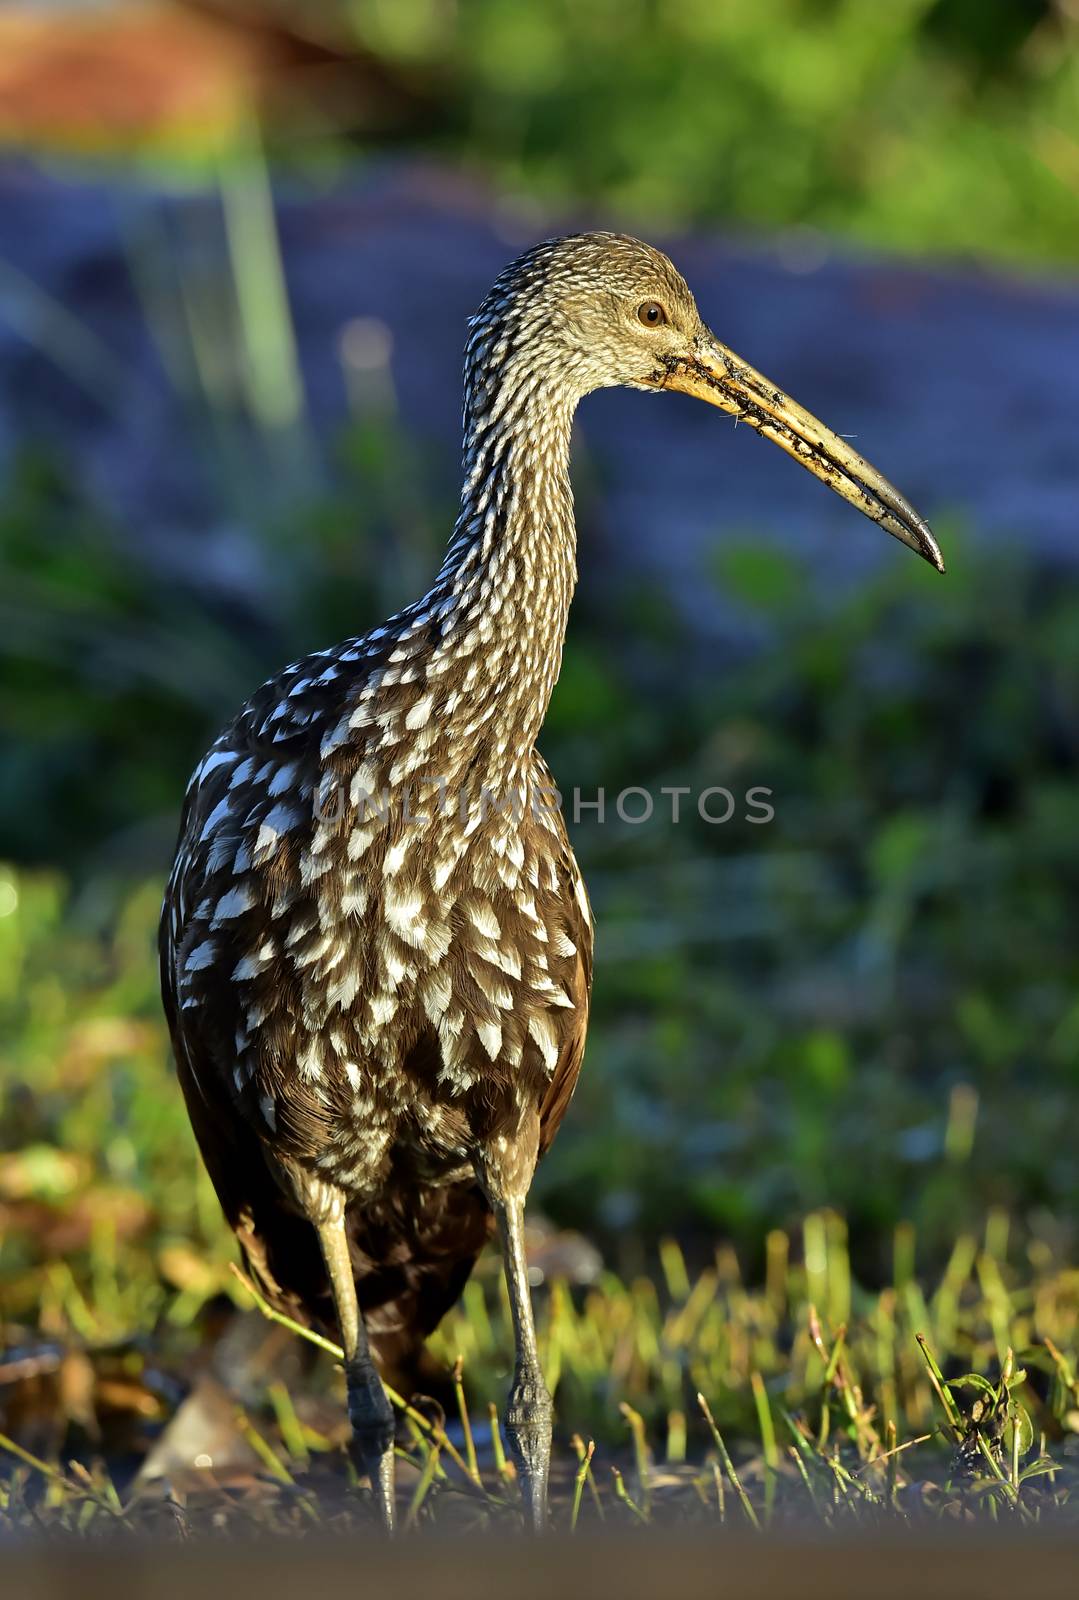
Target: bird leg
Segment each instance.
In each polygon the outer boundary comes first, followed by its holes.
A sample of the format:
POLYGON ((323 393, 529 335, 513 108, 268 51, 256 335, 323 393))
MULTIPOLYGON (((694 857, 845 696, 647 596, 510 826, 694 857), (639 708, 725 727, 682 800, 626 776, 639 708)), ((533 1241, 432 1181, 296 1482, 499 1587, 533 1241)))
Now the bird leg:
POLYGON ((552 1434, 553 1405, 539 1362, 524 1244, 524 1199, 513 1198, 496 1205, 503 1259, 510 1301, 515 1341, 515 1367, 505 1417, 507 1439, 520 1476, 522 1492, 535 1532, 545 1529, 547 1517, 547 1490, 552 1434))
POLYGON ((363 1318, 360 1312, 343 1216, 338 1214, 315 1224, 330 1281, 342 1338, 354 1454, 359 1470, 368 1476, 381 1522, 388 1532, 393 1532, 395 1516, 394 1474, 394 1450, 395 1424, 391 1406, 373 1360, 363 1318))

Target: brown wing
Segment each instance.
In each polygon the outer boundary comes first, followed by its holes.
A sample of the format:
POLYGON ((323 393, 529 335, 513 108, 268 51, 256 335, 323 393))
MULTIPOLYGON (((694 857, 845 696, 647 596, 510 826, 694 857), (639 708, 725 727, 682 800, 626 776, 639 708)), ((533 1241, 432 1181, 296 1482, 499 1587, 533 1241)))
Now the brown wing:
POLYGON ((567 934, 577 948, 576 966, 569 987, 574 1009, 559 1059, 540 1109, 540 1157, 550 1148, 574 1093, 583 1058, 587 1032, 593 970, 593 922, 586 889, 576 862, 567 845, 565 870, 567 881, 564 899, 567 934))
POLYGON ((308 1223, 286 1205, 265 1161, 260 1142, 245 1120, 238 1116, 216 1064, 207 1055, 197 1060, 198 1044, 181 1025, 170 948, 170 919, 178 886, 174 880, 165 899, 160 937, 162 995, 178 1076, 197 1144, 226 1218, 240 1244, 248 1269, 270 1302, 300 1320, 332 1320, 331 1302, 316 1236, 308 1223))
MULTIPOLYGON (((415 1187, 387 1194, 384 1203, 349 1212, 346 1219, 359 1299, 383 1369, 408 1374, 416 1351, 459 1297, 478 1256, 494 1230, 494 1218, 477 1183, 463 1182, 434 1188, 415 1187)), ((198 1146, 226 1218, 237 1237, 248 1270, 269 1302, 300 1322, 315 1322, 333 1331, 336 1315, 316 1234, 312 1226, 290 1206, 267 1166, 260 1140, 235 1109, 224 1088, 220 1072, 210 1059, 192 1060, 192 1040, 180 1026, 163 933, 162 987, 179 1079, 198 1146)))

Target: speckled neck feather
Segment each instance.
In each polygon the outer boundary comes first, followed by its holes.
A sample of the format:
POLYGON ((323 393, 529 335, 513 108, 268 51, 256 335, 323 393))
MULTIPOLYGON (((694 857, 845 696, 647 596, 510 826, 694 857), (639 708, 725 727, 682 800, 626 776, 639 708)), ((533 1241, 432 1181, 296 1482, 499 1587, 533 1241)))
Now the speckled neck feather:
POLYGON ((474 778, 496 790, 522 782, 559 672, 569 608, 576 580, 575 536, 568 456, 573 415, 578 396, 563 384, 540 381, 526 349, 516 353, 514 319, 499 315, 501 297, 496 288, 474 320, 466 355, 462 505, 445 561, 428 595, 401 615, 402 634, 436 620, 440 631, 424 673, 425 681, 460 674, 447 776, 467 765, 474 778))

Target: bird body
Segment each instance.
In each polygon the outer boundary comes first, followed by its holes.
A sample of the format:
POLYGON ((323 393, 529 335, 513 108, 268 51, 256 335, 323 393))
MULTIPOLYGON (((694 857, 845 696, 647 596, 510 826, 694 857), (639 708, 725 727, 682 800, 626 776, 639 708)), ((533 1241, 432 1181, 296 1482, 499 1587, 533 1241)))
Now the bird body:
MULTIPOLYGON (((348 1193, 356 1222, 385 1234, 398 1216, 397 1260, 406 1272, 378 1277, 361 1296, 372 1333, 419 1341, 431 1331, 461 1286, 454 1271, 444 1300, 421 1271, 432 1304, 420 1317, 406 1294, 424 1260, 424 1226, 437 1231, 448 1206, 467 1268, 489 1233, 470 1156, 513 1135, 527 1106, 541 1113, 540 1143, 549 1144, 571 1094, 583 1046, 590 983, 592 931, 587 899, 543 760, 532 750, 518 772, 474 771, 475 749, 431 741, 418 774, 392 732, 415 733, 428 682, 411 666, 422 625, 407 611, 374 643, 359 640, 306 659, 259 692, 215 744, 192 780, 183 826, 194 847, 178 860, 171 885, 166 991, 182 1044, 177 1053, 187 1100, 207 1126, 200 1142, 212 1172, 231 1163, 238 1128, 256 1134, 252 1153, 275 1177, 253 1233, 258 1270, 271 1294, 310 1307, 310 1249, 291 1249, 292 1184, 324 1184, 348 1193), (334 740, 350 722, 375 729, 379 744, 334 740)), ((458 1260, 438 1242, 435 1277, 458 1260)), ((437 647, 427 663, 443 678, 437 647)), ((242 1204, 226 1208, 240 1226, 242 1204)))
POLYGON ((523 1205, 537 1158, 549 1145, 570 1100, 583 1055, 592 971, 592 915, 547 769, 535 746, 558 673, 576 571, 568 445, 578 399, 603 384, 686 389, 743 417, 939 566, 939 554, 921 520, 865 462, 713 340, 680 276, 663 255, 636 241, 600 233, 544 243, 504 272, 473 319, 466 353, 464 479, 460 513, 444 563, 428 593, 377 629, 294 663, 256 692, 198 766, 189 786, 162 918, 162 981, 180 1079, 203 1156, 250 1264, 271 1298, 341 1327, 356 1441, 387 1521, 392 1521, 392 1422, 368 1340, 399 1351, 425 1338, 457 1295, 498 1221, 518 1345, 507 1427, 538 1524, 543 1516, 551 1406, 538 1365, 523 1249, 523 1205))

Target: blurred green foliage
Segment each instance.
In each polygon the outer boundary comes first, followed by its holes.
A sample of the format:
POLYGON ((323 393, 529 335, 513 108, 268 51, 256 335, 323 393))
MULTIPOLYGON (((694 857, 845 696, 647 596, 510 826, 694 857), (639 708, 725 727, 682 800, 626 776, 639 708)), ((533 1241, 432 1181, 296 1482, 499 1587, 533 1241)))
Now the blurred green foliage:
MULTIPOLYGON (((1075 1108, 1076 960, 1069 913, 1079 862, 1074 823, 1079 685, 1077 588, 1020 561, 966 557, 957 530, 947 538, 956 563, 945 584, 899 561, 836 612, 814 607, 798 569, 761 587, 760 608, 774 626, 773 645, 705 687, 671 662, 613 724, 634 721, 636 782, 726 783, 736 793, 761 782, 773 789, 776 820, 770 827, 658 828, 651 842, 577 834, 599 909, 597 1042, 553 1169, 542 1178, 549 1204, 580 1210, 600 1191, 620 1190, 620 1217, 677 1215, 689 1205, 700 1221, 757 1239, 765 1219, 787 1219, 827 1199, 845 1209, 865 1268, 904 1215, 941 1244, 960 1217, 971 1222, 987 1204, 1071 1211, 1079 1197, 1059 1153, 1079 1129, 1075 1108)), ((618 772, 617 754, 595 727, 595 771, 618 772)), ((746 570, 742 552, 732 552, 722 566, 746 570)), ((581 748, 563 765, 588 770, 581 748)))
POLYGON ((1079 185, 1079 19, 1073 6, 1049 0, 564 0, 529 7, 516 0, 358 0, 342 8, 358 42, 402 69, 424 75, 429 105, 415 138, 492 171, 502 185, 545 201, 573 198, 652 225, 722 220, 752 227, 810 226, 897 250, 1067 261, 1076 259, 1075 201, 1079 185))

